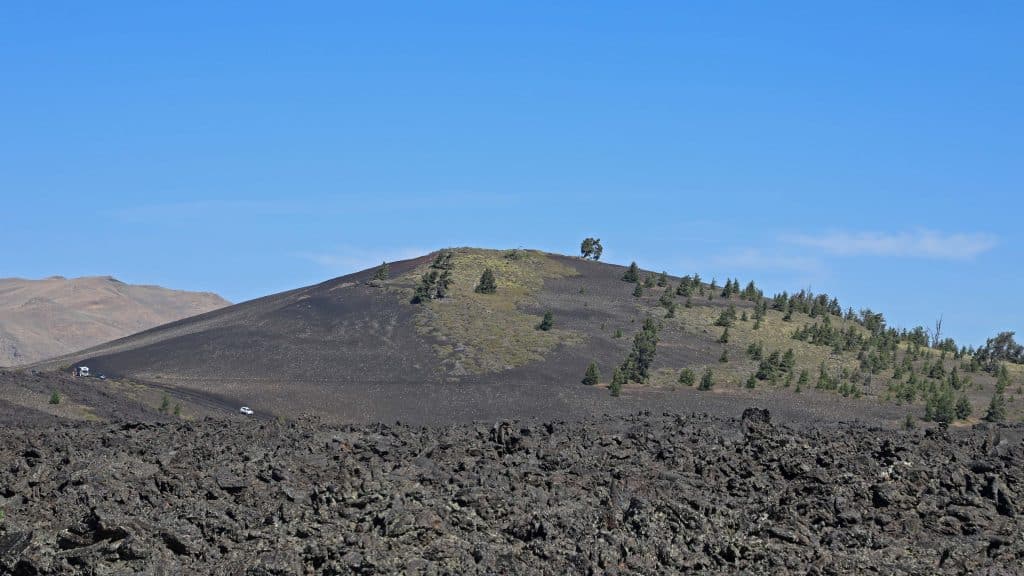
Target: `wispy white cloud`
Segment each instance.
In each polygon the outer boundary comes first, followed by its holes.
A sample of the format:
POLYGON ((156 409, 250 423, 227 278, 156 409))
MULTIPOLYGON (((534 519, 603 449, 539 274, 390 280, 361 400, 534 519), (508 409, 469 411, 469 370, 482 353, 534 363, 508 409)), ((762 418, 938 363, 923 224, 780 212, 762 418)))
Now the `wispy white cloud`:
POLYGON ((414 247, 383 249, 371 249, 353 246, 340 246, 328 251, 313 251, 297 252, 293 255, 300 259, 311 262, 328 272, 341 274, 363 270, 380 264, 385 261, 390 262, 412 258, 424 255, 432 251, 431 249, 414 247))
POLYGON ((997 239, 994 235, 983 233, 945 233, 924 229, 897 233, 836 231, 818 235, 797 234, 782 236, 782 240, 790 243, 821 250, 827 253, 842 256, 870 255, 877 256, 909 257, 951 260, 969 260, 996 247, 997 239))

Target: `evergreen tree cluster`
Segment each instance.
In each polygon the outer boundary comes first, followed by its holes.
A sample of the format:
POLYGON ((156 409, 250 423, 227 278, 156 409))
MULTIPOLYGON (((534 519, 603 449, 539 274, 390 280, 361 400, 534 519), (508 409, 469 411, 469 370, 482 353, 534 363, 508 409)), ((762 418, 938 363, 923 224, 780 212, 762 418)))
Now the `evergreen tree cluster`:
POLYGON ((441 299, 447 296, 448 291, 453 281, 451 271, 453 267, 453 252, 442 252, 437 255, 428 272, 423 275, 420 283, 414 291, 413 303, 422 303, 434 299, 441 299))
POLYGON ((776 383, 783 377, 789 375, 794 370, 796 361, 794 352, 791 347, 784 354, 776 350, 772 352, 766 357, 762 357, 759 363, 755 376, 759 380, 763 381, 767 380, 776 383))
POLYGON ((1007 331, 987 340, 985 346, 979 348, 974 355, 983 370, 995 375, 1000 368, 1000 362, 1008 362, 1018 364, 1024 364, 1024 346, 1017 344, 1014 338, 1015 332, 1007 331))
POLYGON ((793 339, 804 341, 815 345, 831 347, 838 352, 859 350, 866 347, 870 344, 869 339, 863 335, 854 325, 848 325, 845 330, 833 324, 827 315, 822 321, 809 324, 797 329, 792 335, 793 339))
POLYGON ((952 387, 947 385, 939 387, 929 394, 926 399, 924 420, 929 421, 949 423, 969 417, 972 411, 971 405, 965 393, 961 393, 958 399, 952 387))
POLYGON ((621 279, 626 282, 635 283, 639 281, 639 269, 635 261, 630 263, 630 265, 624 273, 621 279))
POLYGON ((720 294, 724 298, 728 299, 735 295, 740 294, 739 282, 737 279, 727 280, 720 294))
POLYGON ((699 274, 691 276, 688 275, 681 278, 680 283, 676 289, 676 294, 682 296, 689 297, 693 295, 693 293, 701 287, 701 280, 699 274))
POLYGON ((642 328, 634 337, 633 347, 620 368, 626 380, 641 383, 646 383, 649 377, 649 369, 654 360, 659 339, 659 327, 652 318, 648 317, 645 321, 642 328))
POLYGON ((389 279, 389 266, 387 262, 383 262, 381 266, 375 271, 374 278, 375 280, 379 280, 381 281, 389 279))
POLYGON ((754 282, 750 281, 740 294, 741 298, 750 301, 759 301, 763 299, 763 292, 757 288, 754 282))
POLYGON ((733 325, 737 318, 737 312, 736 307, 731 303, 726 309, 722 311, 714 323, 715 326, 728 327, 733 325))
POLYGON ((842 317, 842 310, 836 298, 831 298, 826 294, 816 295, 812 292, 801 290, 801 292, 791 295, 786 292, 774 295, 771 302, 772 309, 789 313, 796 312, 801 312, 814 317, 829 315, 842 317))

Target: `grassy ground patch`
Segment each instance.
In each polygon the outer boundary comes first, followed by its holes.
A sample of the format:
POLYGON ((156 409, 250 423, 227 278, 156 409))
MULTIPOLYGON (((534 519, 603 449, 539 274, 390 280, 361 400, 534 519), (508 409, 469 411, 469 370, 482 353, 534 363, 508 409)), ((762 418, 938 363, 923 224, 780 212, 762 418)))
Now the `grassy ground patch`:
MULTIPOLYGON (((548 331, 537 330, 541 316, 523 312, 524 307, 536 303, 535 296, 541 290, 545 279, 572 276, 576 271, 539 252, 523 250, 503 251, 472 249, 453 249, 453 281, 447 298, 426 302, 417 318, 417 330, 422 334, 435 337, 439 343, 434 347, 451 374, 495 372, 543 359, 544 355, 559 345, 580 343, 581 335, 556 327, 548 331), (483 272, 488 267, 494 272, 498 290, 493 294, 478 294, 474 290, 483 272)), ((409 279, 416 283, 427 267, 415 271, 409 279)))

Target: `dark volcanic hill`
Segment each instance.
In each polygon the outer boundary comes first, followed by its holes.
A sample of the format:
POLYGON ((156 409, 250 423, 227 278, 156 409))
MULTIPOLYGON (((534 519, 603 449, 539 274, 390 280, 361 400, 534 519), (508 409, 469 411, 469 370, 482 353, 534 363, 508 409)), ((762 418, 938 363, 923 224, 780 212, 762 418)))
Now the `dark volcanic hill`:
MULTIPOLYGON (((805 370, 817 380, 820 369, 853 380, 858 364, 856 352, 841 353, 790 337, 795 329, 818 320, 799 312, 784 320, 782 312, 771 310, 754 326, 754 302, 737 297, 723 298, 706 282, 688 299, 675 293, 681 278, 671 276, 634 296, 635 284, 622 281, 624 267, 532 251, 455 250, 449 267, 454 281, 445 298, 417 304, 410 302, 423 274, 430 272, 436 254, 390 264, 388 279, 375 281, 376 270, 368 270, 315 285, 235 305, 162 326, 60 359, 40 369, 84 365, 119 380, 158 387, 183 404, 185 412, 198 414, 250 404, 260 415, 291 416, 308 412, 345 421, 449 422, 506 418, 571 418, 647 408, 710 412, 734 417, 753 402, 771 408, 778 419, 862 420, 892 425, 909 411, 920 413, 920 404, 902 405, 879 400, 889 394, 885 374, 857 384, 857 394, 815 389, 812 381, 799 386, 794 376, 805 370), (658 319, 662 326, 649 382, 628 384, 620 398, 611 398, 606 387, 613 370, 624 359, 647 316, 658 319), (760 344, 766 352, 794 349, 790 378, 761 381, 752 389, 744 385, 759 363, 746 353, 750 344, 760 344), (713 369, 716 386, 709 392, 679 383, 679 373, 689 367, 700 377, 706 367, 713 369), (479 294, 473 290, 485 267, 493 269, 499 286, 496 294, 479 294), (719 343, 722 330, 714 321, 732 305, 738 312, 727 343, 719 343), (596 361, 603 376, 598 387, 579 383, 590 361, 596 361), (554 326, 549 332, 536 329, 545 310, 553 312, 554 326), (677 303, 675 315, 666 319, 665 299, 677 303)), ((984 387, 969 392, 977 416, 988 398, 984 387)), ((840 328, 863 332, 862 326, 836 315, 831 321, 840 328)))
POLYGON ((36 362, 89 347, 172 321, 226 306, 231 304, 215 294, 172 290, 156 286, 130 285, 108 276, 69 278, 60 277, 32 280, 13 278, 0 279, 0 366, 14 366, 36 362))

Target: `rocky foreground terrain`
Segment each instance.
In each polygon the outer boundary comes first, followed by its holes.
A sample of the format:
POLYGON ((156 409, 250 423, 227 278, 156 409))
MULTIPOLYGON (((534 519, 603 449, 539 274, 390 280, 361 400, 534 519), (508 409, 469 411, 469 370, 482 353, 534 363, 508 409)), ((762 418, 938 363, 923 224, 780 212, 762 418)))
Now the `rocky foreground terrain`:
POLYGON ((503 423, 428 428, 395 426, 328 427, 316 421, 272 422, 209 419, 193 423, 84 424, 0 429, 0 574, 584 574, 710 572, 797 573, 1020 574, 1024 569, 1024 443, 1024 427, 979 427, 965 430, 889 431, 850 425, 798 429, 773 424, 767 411, 750 409, 740 421, 693 415, 611 417, 576 423, 503 423))

